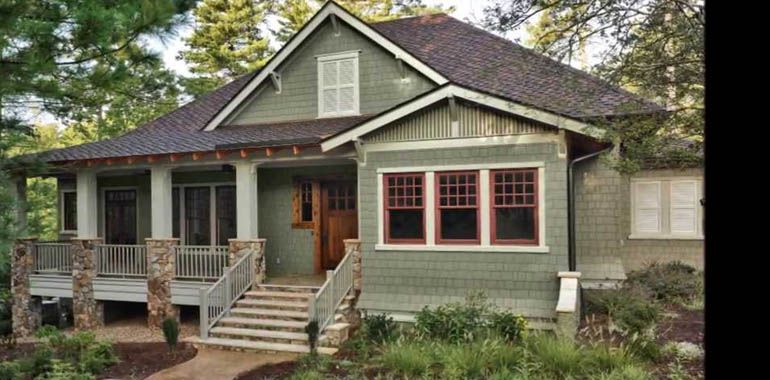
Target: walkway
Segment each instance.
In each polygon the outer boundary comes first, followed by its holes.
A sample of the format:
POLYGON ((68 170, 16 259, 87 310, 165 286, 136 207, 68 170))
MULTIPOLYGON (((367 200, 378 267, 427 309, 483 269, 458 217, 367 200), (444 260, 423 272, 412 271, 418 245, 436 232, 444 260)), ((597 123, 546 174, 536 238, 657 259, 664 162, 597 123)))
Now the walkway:
POLYGON ((199 349, 198 353, 193 359, 178 365, 160 371, 150 376, 145 380, 229 380, 234 379, 241 374, 263 365, 283 362, 297 359, 299 355, 281 352, 273 354, 228 351, 213 349, 199 349))

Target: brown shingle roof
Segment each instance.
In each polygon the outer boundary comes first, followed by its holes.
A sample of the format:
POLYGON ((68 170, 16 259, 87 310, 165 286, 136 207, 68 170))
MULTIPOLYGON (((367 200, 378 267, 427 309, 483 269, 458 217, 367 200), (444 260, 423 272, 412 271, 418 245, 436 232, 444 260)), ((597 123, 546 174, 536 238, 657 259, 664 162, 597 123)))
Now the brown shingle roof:
MULTIPOLYGON (((661 111, 660 107, 626 91, 614 87, 593 76, 557 62, 504 39, 443 14, 371 24, 375 29, 456 84, 566 116, 578 118, 628 113, 661 111)), ((258 146, 318 143, 326 137, 347 129, 371 117, 367 116, 311 120, 221 128, 207 132, 202 129, 258 72, 254 72, 240 77, 196 101, 189 103, 134 130, 116 138, 45 152, 43 157, 50 162, 159 154, 199 152, 238 146, 258 146)))
POLYGON ((456 84, 569 117, 580 118, 598 116, 661 111, 661 107, 627 91, 611 85, 596 77, 556 61, 505 39, 444 14, 407 18, 372 24, 375 29, 456 84))

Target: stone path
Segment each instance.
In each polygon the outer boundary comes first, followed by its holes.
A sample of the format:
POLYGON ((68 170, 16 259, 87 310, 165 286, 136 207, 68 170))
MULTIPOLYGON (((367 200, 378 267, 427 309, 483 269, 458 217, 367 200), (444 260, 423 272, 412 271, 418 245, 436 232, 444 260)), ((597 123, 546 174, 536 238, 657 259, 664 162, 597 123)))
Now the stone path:
POLYGON ((282 352, 271 354, 228 351, 213 349, 199 349, 197 355, 192 359, 184 363, 160 371, 150 376, 145 380, 228 380, 235 379, 238 375, 266 364, 278 363, 297 359, 299 355, 282 352))

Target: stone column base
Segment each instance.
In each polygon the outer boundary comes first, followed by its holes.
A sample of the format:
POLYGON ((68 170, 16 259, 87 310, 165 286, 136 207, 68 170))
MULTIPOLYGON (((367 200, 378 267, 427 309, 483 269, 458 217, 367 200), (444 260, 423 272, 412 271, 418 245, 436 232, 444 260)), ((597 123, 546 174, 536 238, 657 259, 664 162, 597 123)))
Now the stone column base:
POLYGON ((12 255, 11 282, 12 320, 12 327, 14 336, 19 337, 23 337, 31 335, 39 326, 40 316, 36 314, 33 305, 33 299, 30 292, 30 282, 29 277, 33 270, 34 266, 34 245, 38 239, 34 237, 19 239, 15 242, 12 255))
POLYGON ((73 287, 73 317, 75 330, 87 330, 103 326, 104 324, 104 317, 103 304, 96 301, 94 295, 93 280, 96 276, 95 245, 99 244, 102 240, 98 238, 90 239, 72 238, 73 248, 73 271, 72 275, 73 287))
POLYGON ((175 272, 175 254, 179 239, 175 238, 155 239, 149 238, 145 239, 147 247, 147 296, 148 326, 152 328, 158 328, 162 327, 163 320, 169 317, 179 320, 179 307, 172 304, 171 283, 174 278, 175 272))
POLYGON ((257 290, 258 286, 264 282, 266 270, 265 255, 265 249, 266 239, 262 238, 256 239, 229 239, 228 263, 229 267, 234 265, 244 256, 250 252, 254 251, 254 260, 255 276, 252 288, 253 290, 257 290))

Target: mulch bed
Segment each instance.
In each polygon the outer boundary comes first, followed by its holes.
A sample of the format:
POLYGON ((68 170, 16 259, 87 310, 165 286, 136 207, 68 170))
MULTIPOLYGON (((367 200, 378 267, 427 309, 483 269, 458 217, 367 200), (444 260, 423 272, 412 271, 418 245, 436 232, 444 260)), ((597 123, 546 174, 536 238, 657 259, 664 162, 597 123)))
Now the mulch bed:
POLYGON ((116 351, 121 361, 107 369, 99 378, 136 379, 143 379, 151 374, 161 370, 187 361, 191 359, 196 355, 197 351, 191 344, 180 342, 177 346, 174 352, 170 352, 166 343, 118 343, 114 345, 116 351))
POLYGON ((295 371, 299 365, 297 361, 288 361, 283 363, 269 364, 265 365, 245 373, 238 376, 238 380, 253 380, 276 379, 282 379, 290 377, 295 371))
MULTIPOLYGON (((180 342, 174 352, 169 352, 168 346, 164 343, 156 342, 152 343, 117 343, 113 346, 119 358, 120 362, 108 368, 99 378, 104 379, 110 378, 127 380, 132 379, 143 379, 153 373, 192 359, 196 354, 196 349, 189 344, 180 342)), ((11 360, 26 356, 34 351, 34 345, 29 343, 18 344, 12 349, 5 347, 0 347, 0 361, 11 360)))

